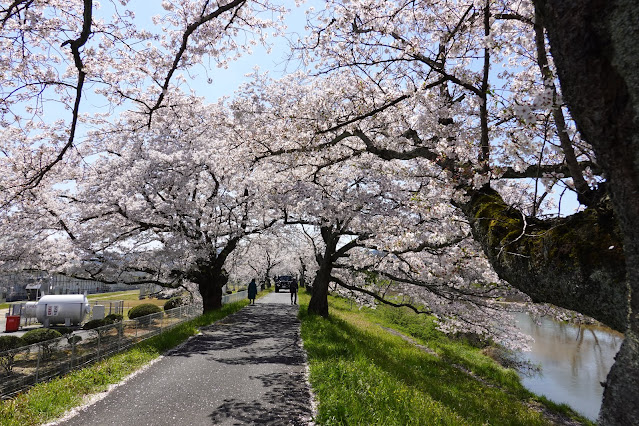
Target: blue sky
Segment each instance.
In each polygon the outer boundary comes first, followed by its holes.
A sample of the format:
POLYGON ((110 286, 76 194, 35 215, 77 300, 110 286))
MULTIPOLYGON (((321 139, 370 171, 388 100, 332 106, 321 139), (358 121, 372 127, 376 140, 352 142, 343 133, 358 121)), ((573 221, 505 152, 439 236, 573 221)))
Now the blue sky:
MULTIPOLYGON (((212 79, 212 83, 207 83, 202 75, 202 80, 189 85, 196 90, 201 90, 206 99, 212 102, 223 96, 230 96, 244 83, 248 81, 245 75, 253 72, 255 67, 259 67, 261 73, 268 71, 271 77, 278 78, 289 72, 296 71, 296 63, 287 63, 287 56, 289 49, 287 40, 281 37, 269 39, 272 46, 270 55, 266 52, 266 48, 260 45, 254 47, 253 54, 242 56, 239 60, 231 62, 228 68, 215 68, 208 71, 208 76, 212 79)), ((293 1, 289 1, 287 5, 291 10, 286 18, 287 32, 292 35, 295 33, 302 34, 306 23, 306 10, 312 5, 318 6, 318 0, 308 1, 299 7, 295 6, 293 1)))

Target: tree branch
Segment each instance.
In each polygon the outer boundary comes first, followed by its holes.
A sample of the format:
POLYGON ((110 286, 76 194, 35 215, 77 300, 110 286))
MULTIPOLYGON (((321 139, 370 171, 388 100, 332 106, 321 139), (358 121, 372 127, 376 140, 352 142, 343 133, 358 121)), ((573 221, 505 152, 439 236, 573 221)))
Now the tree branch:
POLYGON ((433 312, 430 310, 422 310, 415 306, 409 303, 398 303, 390 301, 381 296, 374 292, 355 286, 350 285, 346 283, 337 277, 331 276, 330 279, 342 287, 352 291, 362 293, 368 295, 372 297, 376 300, 387 305, 395 307, 406 307, 412 310, 418 314, 430 314, 433 312))
POLYGON ((68 139, 66 143, 53 161, 49 163, 37 172, 34 176, 27 180, 25 188, 33 188, 37 187, 47 173, 57 164, 63 159, 67 151, 73 146, 76 132, 83 87, 86 76, 86 74, 80 52, 80 48, 87 42, 91 33, 92 15, 92 0, 84 0, 83 25, 81 34, 77 39, 65 41, 61 46, 70 45, 74 61, 75 66, 78 72, 75 101, 72 113, 72 121, 68 139))
MULTIPOLYGON (((167 74, 161 87, 162 90, 155 104, 148 110, 149 118, 147 124, 148 128, 151 126, 152 116, 153 113, 160 108, 168 90, 171 79, 173 75, 178 68, 183 56, 187 49, 189 38, 199 27, 206 23, 235 8, 240 8, 247 0, 234 0, 224 5, 219 7, 215 11, 205 15, 203 10, 199 20, 188 25, 182 37, 182 41, 171 66, 167 74)), ((231 20, 231 21, 236 16, 235 14, 231 20)))

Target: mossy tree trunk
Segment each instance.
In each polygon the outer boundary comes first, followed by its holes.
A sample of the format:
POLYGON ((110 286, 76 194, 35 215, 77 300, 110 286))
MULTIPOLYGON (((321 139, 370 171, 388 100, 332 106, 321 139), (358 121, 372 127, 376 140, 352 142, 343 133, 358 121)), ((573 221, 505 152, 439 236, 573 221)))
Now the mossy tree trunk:
POLYGON ((536 302, 547 302, 588 315, 619 331, 625 331, 627 290, 625 283, 625 260, 621 236, 610 205, 605 202, 569 217, 542 221, 538 219, 524 216, 518 211, 507 205, 497 192, 487 186, 478 191, 473 191, 470 202, 462 207, 472 226, 473 236, 482 246, 493 267, 500 277, 531 297, 536 302))

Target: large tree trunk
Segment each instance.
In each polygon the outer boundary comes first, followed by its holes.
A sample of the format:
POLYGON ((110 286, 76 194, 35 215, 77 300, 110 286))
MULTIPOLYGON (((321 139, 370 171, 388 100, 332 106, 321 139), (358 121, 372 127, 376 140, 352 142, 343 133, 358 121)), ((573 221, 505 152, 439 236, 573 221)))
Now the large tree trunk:
POLYGON ((556 65, 565 100, 583 138, 592 145, 602 168, 606 174, 616 216, 622 233, 627 276, 625 281, 629 295, 625 301, 627 320, 625 339, 607 380, 599 422, 605 425, 639 425, 639 73, 636 68, 639 63, 639 3, 635 0, 534 0, 546 25, 553 58, 556 65))
POLYGON ((330 261, 323 261, 320 265, 320 267, 314 279, 312 287, 312 294, 308 309, 308 314, 316 314, 327 318, 329 312, 327 299, 332 267, 332 262, 330 261))
POLYGON ((203 301, 203 311, 206 312, 221 308, 222 304, 222 290, 228 281, 228 276, 223 268, 204 264, 201 261, 196 268, 189 273, 189 279, 197 284, 201 296, 203 301))
POLYGON ((222 287, 226 282, 222 277, 216 281, 197 282, 199 291, 203 301, 203 312, 207 312, 221 308, 222 304, 222 287), (224 283, 220 285, 221 282, 225 282, 224 283))
POLYGON ((222 290, 228 281, 228 274, 224 268, 225 261, 235 248, 242 237, 238 236, 230 239, 221 251, 216 248, 211 251, 209 257, 197 259, 191 269, 186 273, 186 277, 191 281, 198 284, 199 291, 203 300, 203 311, 206 312, 221 308, 222 304, 222 290))
POLYGON ((325 244, 325 247, 323 255, 316 254, 316 258, 319 266, 319 268, 313 282, 312 296, 308 308, 308 313, 320 315, 324 317, 328 317, 328 290, 331 279, 331 274, 333 265, 337 258, 337 245, 339 241, 340 235, 338 227, 328 226, 321 226, 320 231, 325 244))

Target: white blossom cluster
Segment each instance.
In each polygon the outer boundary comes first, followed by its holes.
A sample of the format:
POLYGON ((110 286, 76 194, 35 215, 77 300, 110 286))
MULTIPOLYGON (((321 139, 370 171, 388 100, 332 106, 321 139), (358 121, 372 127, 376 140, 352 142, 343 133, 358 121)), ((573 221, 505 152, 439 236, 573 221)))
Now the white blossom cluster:
POLYGON ((526 344, 509 324, 504 298, 514 291, 495 274, 473 237, 462 207, 474 190, 490 185, 523 214, 540 216, 558 207, 550 192, 596 186, 603 179, 593 170, 595 157, 566 113, 544 36, 536 34, 534 9, 528 0, 502 0, 489 2, 328 0, 320 11, 309 10, 307 32, 294 41, 291 55, 307 67, 276 81, 256 71, 232 100, 209 104, 189 84, 200 73, 215 84, 214 71, 283 33, 284 2, 270 1, 163 0, 161 14, 146 21, 134 13, 133 2, 107 3, 84 9, 82 2, 57 0, 46 2, 4 2, 0 14, 0 124, 0 267, 6 269, 37 268, 115 281, 151 281, 174 287, 195 279, 222 259, 225 273, 240 281, 283 273, 306 273, 311 280, 327 257, 336 287, 372 307, 381 300, 410 305, 436 316, 444 332, 472 332, 512 346, 526 344), (593 165, 568 178, 563 169, 569 155, 593 165))

